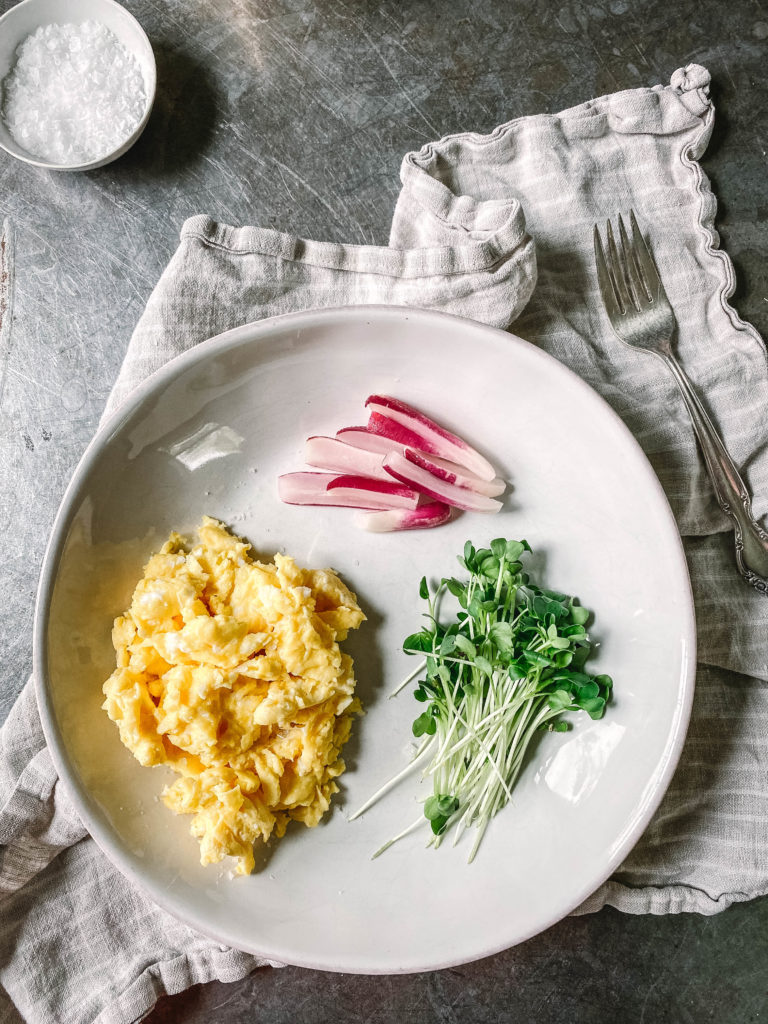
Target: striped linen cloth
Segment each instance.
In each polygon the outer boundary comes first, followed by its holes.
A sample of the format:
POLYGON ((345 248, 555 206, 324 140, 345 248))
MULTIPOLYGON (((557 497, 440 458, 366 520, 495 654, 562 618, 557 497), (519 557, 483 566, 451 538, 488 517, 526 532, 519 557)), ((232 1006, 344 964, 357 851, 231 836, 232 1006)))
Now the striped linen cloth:
MULTIPOLYGON (((197 216, 183 227, 181 245, 154 292, 133 337, 108 408, 114 408, 144 376, 187 347, 239 323, 300 308, 371 302, 433 306, 513 330, 573 368, 617 410, 642 444, 662 481, 680 526, 694 587, 699 631, 699 663, 692 721, 679 769, 647 832, 615 876, 579 908, 584 913, 608 904, 631 913, 697 912, 707 914, 765 893, 768 885, 768 731, 768 601, 743 583, 735 570, 732 531, 714 499, 677 387, 660 362, 619 345, 600 307, 591 251, 592 224, 632 208, 652 243, 680 325, 678 352, 754 491, 756 515, 768 512, 768 377, 762 339, 727 305, 734 286, 732 263, 716 248, 715 203, 698 161, 714 126, 706 70, 693 64, 674 73, 670 86, 616 93, 563 112, 514 120, 486 136, 465 134, 449 137, 405 157, 389 248, 321 244, 258 228, 231 228, 197 216)), ((0 736, 0 1019, 118 1024, 142 1019, 160 995, 213 979, 231 982, 263 962, 197 935, 153 904, 119 875, 87 835, 54 771, 42 735, 31 684, 26 686, 0 736)))

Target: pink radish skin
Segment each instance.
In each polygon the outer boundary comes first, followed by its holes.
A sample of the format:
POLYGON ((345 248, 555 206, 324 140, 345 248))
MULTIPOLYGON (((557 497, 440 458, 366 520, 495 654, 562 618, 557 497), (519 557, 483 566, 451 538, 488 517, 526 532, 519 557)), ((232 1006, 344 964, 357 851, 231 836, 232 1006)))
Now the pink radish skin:
POLYGON ((393 421, 420 440, 415 442, 396 437, 392 438, 417 449, 422 450, 460 464, 482 479, 492 481, 497 475, 492 465, 463 439, 451 433, 422 413, 398 399, 381 395, 370 395, 365 403, 372 413, 378 413, 393 421))
POLYGON ((355 520, 356 525, 370 532, 390 532, 437 527, 449 521, 452 515, 451 507, 441 502, 435 501, 420 505, 414 510, 397 510, 362 512, 357 513, 355 520))
POLYGON ((496 513, 501 509, 502 503, 495 499, 446 482, 419 466, 414 464, 397 452, 392 452, 384 457, 383 466, 395 478, 436 500, 466 511, 489 513, 496 513))
POLYGON ((298 505, 316 505, 346 507, 375 510, 414 509, 420 497, 416 491, 399 483, 376 480, 354 475, 342 475, 327 473, 297 472, 278 476, 278 495, 284 503, 298 505))
POLYGON ((390 442, 390 451, 394 449, 399 450, 403 455, 406 448, 423 451, 430 454, 437 454, 430 442, 426 439, 382 413, 372 412, 369 418, 367 429, 372 435, 376 435, 390 442))
POLYGON ((308 437, 305 448, 305 460, 308 465, 322 469, 334 471, 338 473, 360 475, 387 481, 392 479, 382 467, 383 454, 364 450, 337 438, 320 436, 308 437))
POLYGON ((418 504, 419 496, 417 492, 409 486, 394 482, 391 478, 387 480, 378 480, 355 474, 342 474, 334 476, 327 486, 329 491, 341 489, 355 489, 392 496, 398 496, 408 503, 401 506, 390 505, 390 507, 414 507, 418 504))
POLYGON ((506 487, 505 482, 499 478, 489 481, 482 480, 473 474, 469 474, 456 464, 432 455, 428 455, 406 447, 404 454, 405 459, 426 470, 447 483, 485 495, 489 497, 494 497, 503 493, 506 487))

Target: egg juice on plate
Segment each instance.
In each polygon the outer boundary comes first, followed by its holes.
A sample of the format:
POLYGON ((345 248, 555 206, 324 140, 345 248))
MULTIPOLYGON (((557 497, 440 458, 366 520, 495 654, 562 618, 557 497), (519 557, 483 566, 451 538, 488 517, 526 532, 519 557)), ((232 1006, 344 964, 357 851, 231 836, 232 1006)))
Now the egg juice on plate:
POLYGON ((249 874, 254 868, 253 842, 283 835, 290 819, 315 827, 326 810, 345 766, 339 754, 349 735, 353 713, 359 712, 352 660, 338 646, 365 618, 354 595, 332 570, 302 570, 290 557, 276 554, 273 565, 254 561, 248 554, 250 547, 215 520, 205 516, 198 531, 200 543, 188 549, 177 533, 148 561, 126 614, 116 619, 112 634, 118 666, 104 685, 104 708, 118 727, 121 739, 143 766, 168 765, 180 776, 162 792, 163 800, 174 812, 193 814, 191 833, 200 840, 202 864, 218 862, 228 855, 238 857, 237 873, 249 874))

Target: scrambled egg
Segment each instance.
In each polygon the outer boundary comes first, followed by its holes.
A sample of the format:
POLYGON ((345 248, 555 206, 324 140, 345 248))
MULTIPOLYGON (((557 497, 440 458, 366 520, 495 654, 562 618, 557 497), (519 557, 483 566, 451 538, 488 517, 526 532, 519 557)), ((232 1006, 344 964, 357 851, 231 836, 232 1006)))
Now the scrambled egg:
POLYGON ((176 532, 146 566, 127 613, 115 620, 112 636, 118 667, 104 685, 104 709, 119 728, 120 738, 142 765, 169 765, 179 776, 161 795, 173 812, 192 814, 191 833, 200 840, 202 864, 218 862, 228 855, 238 857, 237 873, 248 874, 254 869, 253 841, 283 835, 290 819, 315 827, 326 810, 345 766, 339 754, 350 733, 352 715, 359 710, 351 657, 341 652, 338 644, 365 619, 354 595, 332 570, 302 570, 290 557, 277 554, 272 565, 251 560, 248 546, 215 520, 205 517, 199 530, 200 543, 188 550, 176 532))

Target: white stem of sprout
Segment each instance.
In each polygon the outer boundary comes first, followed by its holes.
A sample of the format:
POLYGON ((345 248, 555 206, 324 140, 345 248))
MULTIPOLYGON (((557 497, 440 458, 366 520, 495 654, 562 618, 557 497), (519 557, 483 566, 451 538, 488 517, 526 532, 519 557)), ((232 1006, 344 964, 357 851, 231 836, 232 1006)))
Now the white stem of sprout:
POLYGON ((396 836, 389 840, 373 854, 371 859, 375 859, 378 857, 396 842, 410 834, 426 824, 426 820, 423 815, 396 836))
POLYGON ((383 796, 393 788, 400 780, 408 775, 416 766, 421 759, 429 750, 435 738, 431 736, 425 740, 408 765, 402 771, 392 778, 377 791, 356 811, 348 817, 347 821, 352 821, 361 815, 383 796))
POLYGON ((426 665, 426 660, 423 660, 418 667, 405 678, 389 695, 389 699, 391 699, 398 695, 408 684, 413 679, 425 669, 426 665))

